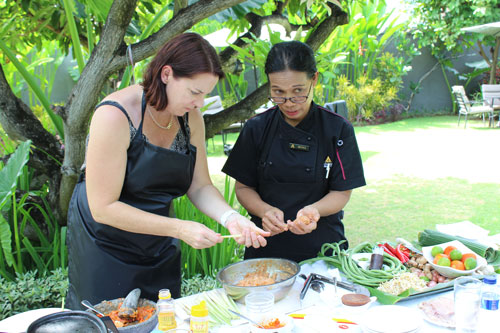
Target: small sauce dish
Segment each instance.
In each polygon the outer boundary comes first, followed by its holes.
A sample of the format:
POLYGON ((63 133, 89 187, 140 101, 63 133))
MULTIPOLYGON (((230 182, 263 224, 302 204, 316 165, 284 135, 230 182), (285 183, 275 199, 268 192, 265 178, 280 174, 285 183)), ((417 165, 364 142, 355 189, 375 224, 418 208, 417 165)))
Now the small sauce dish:
POLYGON ((251 333, 291 333, 294 327, 293 318, 287 315, 273 313, 275 314, 267 314, 263 316, 261 320, 259 320, 259 324, 265 326, 265 324, 276 319, 278 319, 280 323, 284 324, 284 326, 279 328, 270 328, 266 329, 260 328, 252 324, 251 325, 251 333))

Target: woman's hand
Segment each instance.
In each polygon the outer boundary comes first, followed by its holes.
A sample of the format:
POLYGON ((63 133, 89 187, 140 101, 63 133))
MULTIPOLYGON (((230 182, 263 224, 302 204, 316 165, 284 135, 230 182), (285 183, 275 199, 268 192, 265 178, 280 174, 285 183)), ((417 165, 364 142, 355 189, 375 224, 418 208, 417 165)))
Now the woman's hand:
POLYGON ((320 216, 318 209, 312 206, 306 206, 297 212, 297 216, 294 221, 288 220, 287 222, 289 229, 292 233, 300 235, 302 234, 306 234, 311 232, 317 228, 317 221, 319 220, 320 216))
POLYGON ((238 244, 243 244, 247 247, 253 247, 255 248, 264 247, 268 244, 264 237, 269 237, 271 234, 257 227, 253 222, 248 219, 237 213, 233 213, 235 214, 230 215, 226 223, 226 226, 230 233, 234 235, 238 234, 242 236, 234 238, 238 244))
POLYGON ((262 218, 262 226, 265 231, 269 231, 271 236, 275 235, 288 230, 288 227, 286 223, 284 223, 284 215, 282 211, 278 208, 272 207, 271 209, 267 210, 262 218))
POLYGON ((222 236, 211 229, 200 223, 192 221, 183 221, 183 223, 192 223, 187 227, 182 229, 181 234, 179 238, 195 249, 202 249, 211 247, 223 241, 222 236))

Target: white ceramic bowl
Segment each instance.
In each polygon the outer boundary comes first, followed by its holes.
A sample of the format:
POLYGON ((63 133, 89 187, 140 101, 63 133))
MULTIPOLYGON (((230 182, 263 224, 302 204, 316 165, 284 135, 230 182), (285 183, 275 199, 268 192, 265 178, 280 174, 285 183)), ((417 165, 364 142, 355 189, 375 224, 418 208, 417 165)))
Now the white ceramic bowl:
POLYGON ((281 323, 285 323, 285 326, 278 328, 263 329, 256 326, 250 323, 251 330, 250 328, 251 333, 291 333, 294 327, 293 318, 284 314, 280 314, 272 313, 263 316, 259 323, 261 323, 277 318, 279 319, 281 323))
POLYGON ((442 275, 449 278, 453 278, 461 276, 470 275, 475 271, 480 268, 487 265, 487 260, 475 253, 462 243, 459 241, 456 240, 448 242, 431 246, 423 247, 422 252, 424 256, 434 269, 442 275), (470 253, 474 253, 477 258, 477 264, 476 268, 469 270, 459 270, 449 267, 437 265, 433 263, 433 257, 431 253, 433 246, 439 246, 443 248, 443 250, 450 245, 456 247, 463 254, 470 253))

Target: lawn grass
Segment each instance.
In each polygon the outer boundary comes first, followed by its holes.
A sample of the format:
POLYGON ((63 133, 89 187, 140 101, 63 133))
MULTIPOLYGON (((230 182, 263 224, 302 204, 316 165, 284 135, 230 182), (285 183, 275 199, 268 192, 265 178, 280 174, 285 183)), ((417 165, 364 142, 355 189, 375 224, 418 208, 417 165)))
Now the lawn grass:
MULTIPOLYGON (((370 126, 354 126, 363 161, 367 185, 354 190, 350 202, 346 205, 344 223, 347 237, 351 246, 363 241, 394 240, 397 236, 412 240, 416 239, 418 232, 426 228, 435 229, 435 224, 446 224, 468 220, 490 231, 490 235, 500 233, 500 128, 487 128, 479 119, 468 120, 467 130, 463 128, 463 120, 458 128, 456 116, 440 116, 436 117, 414 118, 386 124, 370 126)), ((221 136, 215 136, 213 150, 210 139, 208 145, 209 160, 216 161, 222 166, 224 158, 221 136)), ((219 170, 211 170, 212 179, 218 188, 223 189, 224 177, 219 170)), ((238 134, 229 134, 228 143, 234 143, 238 134)))

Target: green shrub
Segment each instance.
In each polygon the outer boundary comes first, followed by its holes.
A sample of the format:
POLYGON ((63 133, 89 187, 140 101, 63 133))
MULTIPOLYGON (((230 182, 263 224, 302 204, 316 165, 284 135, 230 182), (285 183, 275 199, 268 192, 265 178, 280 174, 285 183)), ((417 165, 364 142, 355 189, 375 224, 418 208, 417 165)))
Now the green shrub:
POLYGON ((187 279, 183 278, 181 285, 181 297, 189 296, 195 294, 202 292, 207 291, 213 290, 221 287, 220 283, 214 277, 210 276, 202 276, 201 274, 197 274, 191 278, 187 279))
POLYGON ((62 307, 68 288, 68 284, 67 271, 61 268, 52 271, 46 276, 39 277, 37 271, 31 271, 17 275, 16 280, 13 282, 0 277, 0 284, 2 287, 0 290, 0 320, 18 313, 41 308, 54 307, 62 307))
POLYGON ((371 80, 364 76, 359 77, 356 82, 356 85, 352 84, 345 76, 341 76, 337 82, 337 98, 346 100, 349 112, 349 118, 359 122, 363 120, 372 118, 375 112, 379 111, 387 107, 396 98, 397 88, 391 87, 384 89, 382 81, 378 78, 371 80))

